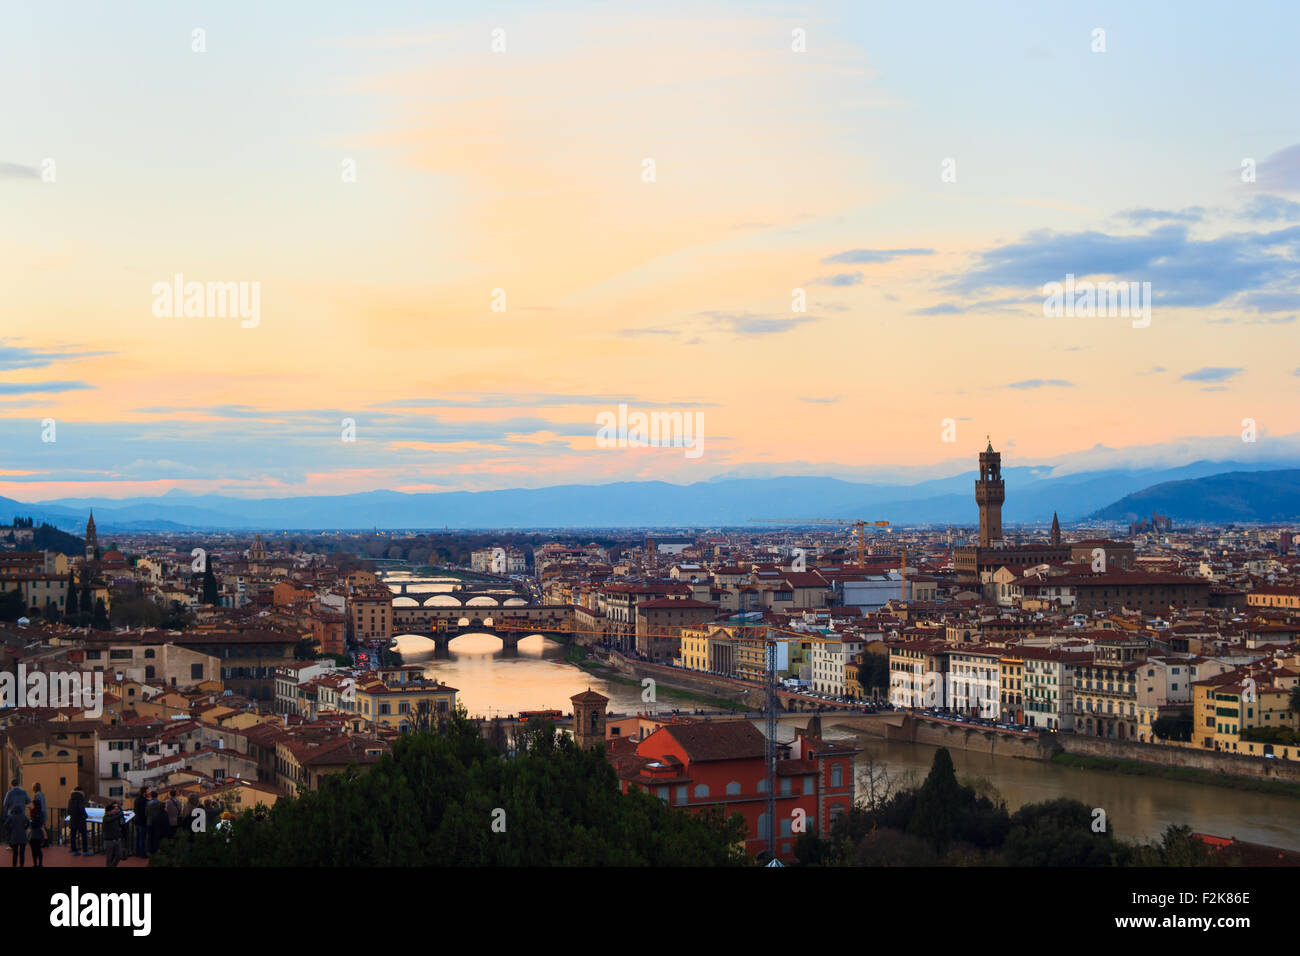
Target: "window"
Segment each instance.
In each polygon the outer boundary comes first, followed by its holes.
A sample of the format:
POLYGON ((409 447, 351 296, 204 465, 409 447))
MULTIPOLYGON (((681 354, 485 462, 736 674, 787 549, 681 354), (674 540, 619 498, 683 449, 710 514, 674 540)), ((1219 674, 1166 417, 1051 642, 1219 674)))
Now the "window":
POLYGON ((695 798, 707 798, 710 794, 709 787, 705 784, 700 784, 695 787, 695 798))

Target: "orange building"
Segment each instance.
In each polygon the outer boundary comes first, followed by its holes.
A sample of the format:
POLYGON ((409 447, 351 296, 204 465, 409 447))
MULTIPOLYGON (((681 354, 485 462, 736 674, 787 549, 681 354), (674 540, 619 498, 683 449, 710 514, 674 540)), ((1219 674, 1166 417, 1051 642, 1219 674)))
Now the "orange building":
MULTIPOLYGON (((745 850, 755 857, 767 849, 769 829, 765 737, 747 721, 716 722, 692 721, 666 724, 632 746, 614 748, 610 756, 624 793, 635 787, 656 796, 672 806, 690 810, 717 805, 729 816, 739 812, 746 821, 745 850)), ((802 832, 828 832, 832 823, 852 806, 854 798, 853 748, 824 743, 816 719, 808 731, 800 731, 793 744, 779 745, 775 779, 776 856, 783 860, 793 859, 795 841, 802 832)))

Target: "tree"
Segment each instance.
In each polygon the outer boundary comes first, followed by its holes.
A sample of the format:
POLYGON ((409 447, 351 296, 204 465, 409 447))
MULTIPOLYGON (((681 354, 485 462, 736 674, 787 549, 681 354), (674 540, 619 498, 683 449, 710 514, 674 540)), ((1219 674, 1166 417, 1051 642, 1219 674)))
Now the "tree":
POLYGON ((940 748, 935 753, 931 770, 917 796, 916 808, 907 828, 908 832, 928 841, 937 849, 943 850, 958 834, 963 800, 962 788, 957 780, 950 753, 946 748, 940 748))
POLYGON ((27 615, 27 608, 20 589, 0 592, 0 621, 15 621, 27 615))
POLYGON ((214 560, 209 554, 204 562, 205 566, 202 579, 202 591, 203 603, 216 606, 220 606, 220 591, 214 570, 214 560))
POLYGON ((94 606, 93 617, 93 628, 104 630, 109 627, 109 621, 106 607, 103 598, 96 598, 94 606))
POLYGON ((364 771, 354 766, 323 779, 318 790, 283 799, 261 813, 247 811, 235 820, 229 834, 196 834, 185 865, 182 841, 175 841, 150 860, 153 865, 234 866, 726 866, 749 862, 741 847, 746 826, 738 814, 725 821, 720 812, 689 813, 642 792, 621 793, 617 776, 600 752, 585 750, 553 729, 534 738, 528 751, 503 760, 468 720, 456 715, 441 732, 410 732, 394 740, 392 752, 364 771))
POLYGON ((68 581, 66 602, 65 615, 69 620, 75 619, 79 615, 78 594, 78 590, 74 575, 70 572, 68 581))
POLYGON ((1008 865, 1023 867, 1051 867, 1055 866, 1084 867, 1122 865, 1130 861, 1132 854, 1129 847, 1116 841, 1109 830, 1094 831, 1095 811, 1079 801, 1068 798, 1059 798, 1054 800, 1022 806, 1012 817, 1010 831, 1002 848, 1003 858, 1008 865))

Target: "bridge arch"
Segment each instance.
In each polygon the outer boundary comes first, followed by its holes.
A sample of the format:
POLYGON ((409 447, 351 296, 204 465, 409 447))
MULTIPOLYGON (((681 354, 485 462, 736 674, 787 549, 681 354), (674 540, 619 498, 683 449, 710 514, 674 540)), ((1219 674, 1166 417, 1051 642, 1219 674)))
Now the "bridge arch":
POLYGON ((468 599, 463 606, 468 607, 499 607, 500 603, 496 598, 483 595, 479 595, 468 599))
POLYGON ((459 607, 463 606, 461 601, 453 595, 443 593, 439 593, 431 596, 424 601, 422 606, 429 607, 459 607))

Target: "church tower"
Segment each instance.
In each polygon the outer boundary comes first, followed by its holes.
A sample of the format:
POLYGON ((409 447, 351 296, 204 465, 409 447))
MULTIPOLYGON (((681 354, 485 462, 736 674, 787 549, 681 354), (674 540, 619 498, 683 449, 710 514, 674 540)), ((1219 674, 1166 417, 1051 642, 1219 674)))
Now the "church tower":
POLYGON ((576 744, 585 749, 592 749, 598 744, 604 744, 606 727, 606 706, 610 699, 589 689, 570 698, 574 708, 574 718, 573 733, 576 744))
POLYGON ((85 539, 85 559, 88 563, 96 560, 96 554, 98 549, 96 528, 93 516, 93 508, 90 513, 86 528, 85 539))
POLYGON ((1059 547, 1061 543, 1061 532, 1058 518, 1056 512, 1054 512, 1050 535, 1050 544, 1054 547, 1059 547))
POLYGON ((980 468, 979 475, 975 485, 976 499, 979 510, 979 547, 993 547, 993 542, 1002 541, 1002 525, 1001 510, 1005 497, 1005 488, 1000 469, 1000 453, 995 452, 989 439, 987 450, 979 455, 980 468))

